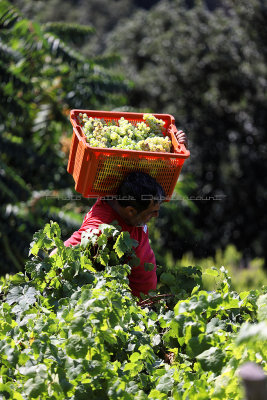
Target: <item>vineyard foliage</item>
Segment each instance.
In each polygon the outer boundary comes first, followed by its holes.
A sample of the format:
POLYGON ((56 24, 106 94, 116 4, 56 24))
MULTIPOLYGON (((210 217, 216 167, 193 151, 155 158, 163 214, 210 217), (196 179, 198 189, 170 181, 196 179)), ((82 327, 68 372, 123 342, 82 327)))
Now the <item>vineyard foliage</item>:
POLYGON ((52 222, 34 235, 24 273, 19 273, 1 280, 0 289, 2 300, 0 311, 0 397, 4 399, 47 399, 51 400, 116 399, 173 399, 177 400, 194 399, 244 399, 239 380, 238 369, 244 362, 253 361, 267 371, 267 309, 266 305, 267 295, 264 289, 238 293, 231 291, 231 282, 225 268, 207 270, 206 273, 215 277, 224 276, 217 291, 209 292, 202 290, 202 274, 199 268, 191 266, 169 273, 159 268, 159 283, 157 292, 142 300, 134 298, 129 290, 127 276, 135 264, 133 249, 137 244, 116 225, 105 225, 91 232, 85 232, 80 245, 74 248, 66 248, 62 242, 60 229, 57 223, 52 222), (151 305, 152 300, 163 294, 172 295, 151 305), (58 252, 49 257, 49 253, 56 247, 58 252))
POLYGON ((112 62, 108 57, 89 58, 73 48, 73 37, 82 43, 87 41, 92 32, 91 27, 74 24, 53 23, 42 24, 29 20, 7 0, 0 0, 0 141, 1 152, 0 157, 0 250, 2 255, 0 263, 2 273, 6 273, 23 270, 27 249, 33 234, 51 219, 64 223, 65 236, 70 235, 79 224, 79 215, 74 204, 67 204, 65 199, 72 199, 73 178, 66 172, 70 140, 67 136, 71 133, 69 118, 69 111, 73 108, 98 109, 115 107, 123 103, 123 93, 127 85, 125 80, 111 72, 107 66, 112 62), (64 200, 58 203, 57 196, 64 200))

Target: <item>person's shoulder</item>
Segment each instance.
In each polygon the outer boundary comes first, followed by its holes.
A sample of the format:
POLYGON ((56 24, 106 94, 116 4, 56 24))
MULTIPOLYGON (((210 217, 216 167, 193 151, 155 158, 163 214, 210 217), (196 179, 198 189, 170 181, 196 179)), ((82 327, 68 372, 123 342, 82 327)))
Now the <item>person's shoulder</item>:
POLYGON ((97 200, 85 217, 85 222, 92 221, 92 220, 99 221, 99 223, 103 222, 104 223, 108 223, 114 219, 114 213, 112 209, 109 204, 100 198, 97 199, 97 200))
POLYGON ((106 212, 110 213, 112 209, 110 205, 104 200, 100 198, 98 198, 94 205, 93 204, 92 210, 100 210, 102 212, 106 212))
POLYGON ((93 206, 94 207, 104 206, 105 204, 105 203, 101 197, 99 199, 98 197, 93 206))
POLYGON ((100 199, 96 199, 98 200, 94 203, 86 214, 84 218, 84 222, 88 220, 88 218, 91 218, 92 216, 93 215, 98 214, 101 209, 102 206, 101 203, 100 199))

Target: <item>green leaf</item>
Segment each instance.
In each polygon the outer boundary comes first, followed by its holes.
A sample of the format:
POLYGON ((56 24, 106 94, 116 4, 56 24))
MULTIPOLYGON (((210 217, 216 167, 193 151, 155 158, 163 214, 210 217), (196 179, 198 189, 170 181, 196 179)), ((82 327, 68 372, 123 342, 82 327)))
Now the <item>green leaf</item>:
POLYGON ((16 286, 11 289, 7 295, 6 302, 11 305, 12 304, 16 304, 18 305, 13 308, 13 312, 14 312, 18 313, 29 309, 30 305, 34 304, 36 302, 36 298, 39 293, 34 287, 24 286, 25 287, 20 286, 16 286))
POLYGON ((267 340, 267 321, 263 321, 257 324, 249 324, 247 323, 243 324, 237 337, 236 342, 238 344, 246 343, 252 341, 250 342, 254 342, 258 340, 263 340, 263 341, 267 340))
POLYGON ((160 275, 160 282, 161 282, 170 286, 171 286, 175 285, 176 279, 174 275, 168 272, 165 272, 160 275))
POLYGON ((149 392, 149 397, 148 397, 149 399, 158 400, 166 400, 167 398, 165 393, 161 393, 160 391, 156 389, 152 389, 150 393, 149 392))
POLYGON ((81 268, 92 272, 96 272, 95 268, 93 266, 92 260, 86 256, 84 255, 82 255, 80 256, 81 268))
POLYGON ((122 232, 121 232, 116 241, 113 247, 119 258, 120 258, 126 253, 133 250, 132 249, 135 245, 136 247, 136 241, 130 237, 130 233, 128 231, 122 232))
POLYGON ((134 399, 137 400, 147 400, 147 396, 143 390, 140 390, 134 393, 134 399))
POLYGON ((98 376, 102 371, 103 366, 101 362, 97 360, 94 360, 90 361, 84 360, 83 363, 85 370, 92 376, 98 376))
POLYGON ((204 271, 203 270, 203 274, 204 274, 212 276, 217 277, 219 276, 219 272, 214 266, 213 268, 209 268, 204 271))
POLYGON ((189 306, 189 310, 191 311, 195 311, 196 314, 200 314, 204 312, 205 312, 209 305, 209 304, 205 295, 201 294, 197 295, 199 296, 194 296, 190 299, 189 306))
POLYGON ((12 276, 10 276, 10 280, 12 281, 12 284, 16 285, 24 283, 26 283, 27 279, 25 279, 25 274, 23 273, 18 273, 12 276))
POLYGON ((83 317, 75 317, 75 314, 73 317, 73 321, 71 321, 70 328, 73 334, 74 333, 82 333, 85 325, 86 323, 86 319, 83 317))
POLYGON ((107 244, 107 238, 106 234, 102 233, 99 237, 98 236, 97 243, 99 246, 103 246, 107 244))
POLYGON ((157 384, 156 389, 161 393, 168 393, 171 389, 172 391, 173 382, 173 378, 172 378, 166 374, 159 379, 159 383, 157 384))
POLYGON ((223 321, 217 318, 212 318, 210 322, 207 324, 206 329, 206 333, 208 334, 213 333, 217 331, 222 330, 224 331, 226 328, 226 323, 223 321))
POLYGON ((110 256, 109 258, 109 253, 108 249, 104 249, 106 250, 101 251, 99 255, 96 259, 101 265, 106 266, 108 265, 109 260, 110 256))
POLYGON ((128 264, 132 267, 135 267, 140 265, 140 258, 135 255, 137 254, 133 253, 129 261, 128 260, 128 264))
POLYGON ((192 296, 198 292, 200 288, 200 285, 196 285, 193 289, 191 293, 191 297, 192 296))
POLYGON ((184 335, 185 343, 189 342, 191 338, 196 337, 203 332, 203 327, 200 323, 191 321, 188 322, 184 324, 184 335))
POLYGON ((161 338, 160 334, 155 334, 157 335, 153 336, 152 341, 152 345, 155 346, 159 345, 161 342, 161 338))
POLYGON ((142 355, 138 352, 134 352, 130 357, 130 361, 133 363, 140 360, 141 356, 142 355))
POLYGON ((156 266, 152 263, 144 263, 144 267, 145 271, 153 271, 155 267, 156 266))
POLYGON ((55 239, 56 238, 60 239, 61 233, 60 227, 59 227, 58 223, 51 221, 50 220, 50 224, 46 224, 43 231, 46 236, 51 239, 55 239))
POLYGON ((47 391, 47 385, 45 384, 45 380, 44 380, 37 376, 38 377, 28 379, 25 383, 24 386, 24 390, 27 395, 31 398, 35 398, 39 396, 42 397, 41 394, 47 391))
POLYGON ((12 395, 13 396, 13 400, 24 400, 23 396, 18 392, 16 391, 14 391, 12 395))
POLYGON ((16 400, 24 400, 25 398, 18 392, 14 390, 13 391, 7 382, 6 384, 0 383, 0 396, 1 400, 9 399, 16 400), (4 396, 4 397, 2 396, 3 394, 4 396))
POLYGON ((123 370, 124 372, 129 371, 131 372, 131 376, 134 376, 138 374, 143 368, 143 363, 141 362, 138 363, 134 362, 130 362, 125 365, 123 370))
POLYGON ((76 359, 81 358, 85 358, 86 355, 88 351, 88 346, 85 339, 77 335, 73 335, 67 340, 66 345, 66 351, 68 355, 72 358, 76 359))
POLYGON ((189 357, 193 358, 211 347, 211 340, 209 336, 205 334, 199 334, 198 336, 194 336, 190 338, 186 346, 186 353, 189 357))
POLYGON ((26 262, 25 267, 26 272, 30 274, 32 279, 40 278, 43 279, 45 274, 46 273, 50 270, 52 265, 52 261, 51 258, 46 257, 43 261, 39 261, 35 259, 34 260, 30 260, 26 262))
POLYGON ((99 225, 99 229, 102 233, 108 237, 114 237, 118 236, 121 231, 121 227, 118 225, 117 221, 114 221, 110 224, 103 224, 99 225))
POLYGON ((45 379, 47 378, 47 366, 43 364, 37 364, 39 365, 23 367, 19 368, 19 372, 23 375, 31 377, 35 377, 37 376, 42 378, 45 379))
POLYGON ((221 293, 212 293, 208 295, 207 299, 209 307, 209 308, 217 310, 221 305, 223 303, 223 299, 221 293))
POLYGON ((42 249, 46 250, 47 249, 52 249, 53 245, 53 240, 49 238, 45 235, 44 231, 41 230, 41 231, 35 233, 33 237, 33 241, 30 244, 30 246, 29 255, 33 254, 31 255, 37 256, 40 250, 42 249))
POLYGON ((66 373, 68 378, 71 380, 74 380, 78 378, 80 374, 82 374, 84 371, 84 366, 83 364, 78 362, 74 360, 68 361, 66 373), (72 364, 71 365, 71 361, 74 363, 72 364))
POLYGON ((173 316, 171 313, 170 318, 171 323, 170 326, 170 331, 172 336, 175 337, 179 338, 179 337, 183 336, 183 330, 186 319, 185 315, 181 314, 178 315, 173 318, 173 316))
POLYGON ((258 310, 257 311, 257 316, 259 321, 262 321, 266 320, 267 322, 267 294, 266 294, 259 296, 259 297, 257 301, 258 310))
POLYGON ((12 390, 8 384, 6 384, 0 383, 0 393, 1 395, 7 393, 5 394, 9 393, 7 394, 12 394, 13 391, 12 390))
POLYGON ((211 371, 215 373, 219 373, 221 371, 225 357, 224 353, 220 348, 216 347, 212 347, 195 357, 200 362, 201 366, 204 371, 211 371))

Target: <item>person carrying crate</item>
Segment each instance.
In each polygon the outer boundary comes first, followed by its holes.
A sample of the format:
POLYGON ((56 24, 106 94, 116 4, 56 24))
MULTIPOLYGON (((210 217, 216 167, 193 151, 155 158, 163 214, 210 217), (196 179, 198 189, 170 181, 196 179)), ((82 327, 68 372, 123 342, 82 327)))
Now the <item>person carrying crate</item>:
MULTIPOLYGON (((71 237, 64 242, 65 246, 77 246, 81 241, 82 232, 97 228, 102 224, 110 224, 114 221, 117 221, 122 230, 130 233, 131 238, 137 240, 139 243, 135 250, 136 255, 140 260, 140 264, 132 269, 129 278, 129 286, 134 296, 140 297, 141 293, 146 294, 151 290, 155 290, 157 284, 156 265, 156 261, 154 253, 150 245, 147 224, 151 218, 158 217, 161 203, 165 197, 164 190, 158 182, 148 174, 140 172, 131 172, 124 180, 121 184, 116 194, 111 199, 99 198, 88 213, 87 213, 79 230, 73 233, 71 237), (154 265, 153 271, 146 271, 144 267, 144 263, 150 263, 154 265)), ((187 146, 187 135, 182 131, 177 131, 177 140, 187 146)))

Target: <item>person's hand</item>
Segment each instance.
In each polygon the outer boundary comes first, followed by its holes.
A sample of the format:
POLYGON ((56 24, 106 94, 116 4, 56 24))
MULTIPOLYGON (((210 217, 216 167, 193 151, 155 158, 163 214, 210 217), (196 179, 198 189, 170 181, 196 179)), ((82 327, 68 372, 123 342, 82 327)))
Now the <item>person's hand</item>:
POLYGON ((178 130, 176 134, 175 134, 178 141, 178 143, 183 144, 184 144, 187 149, 188 145, 188 140, 187 136, 182 130, 178 130))

